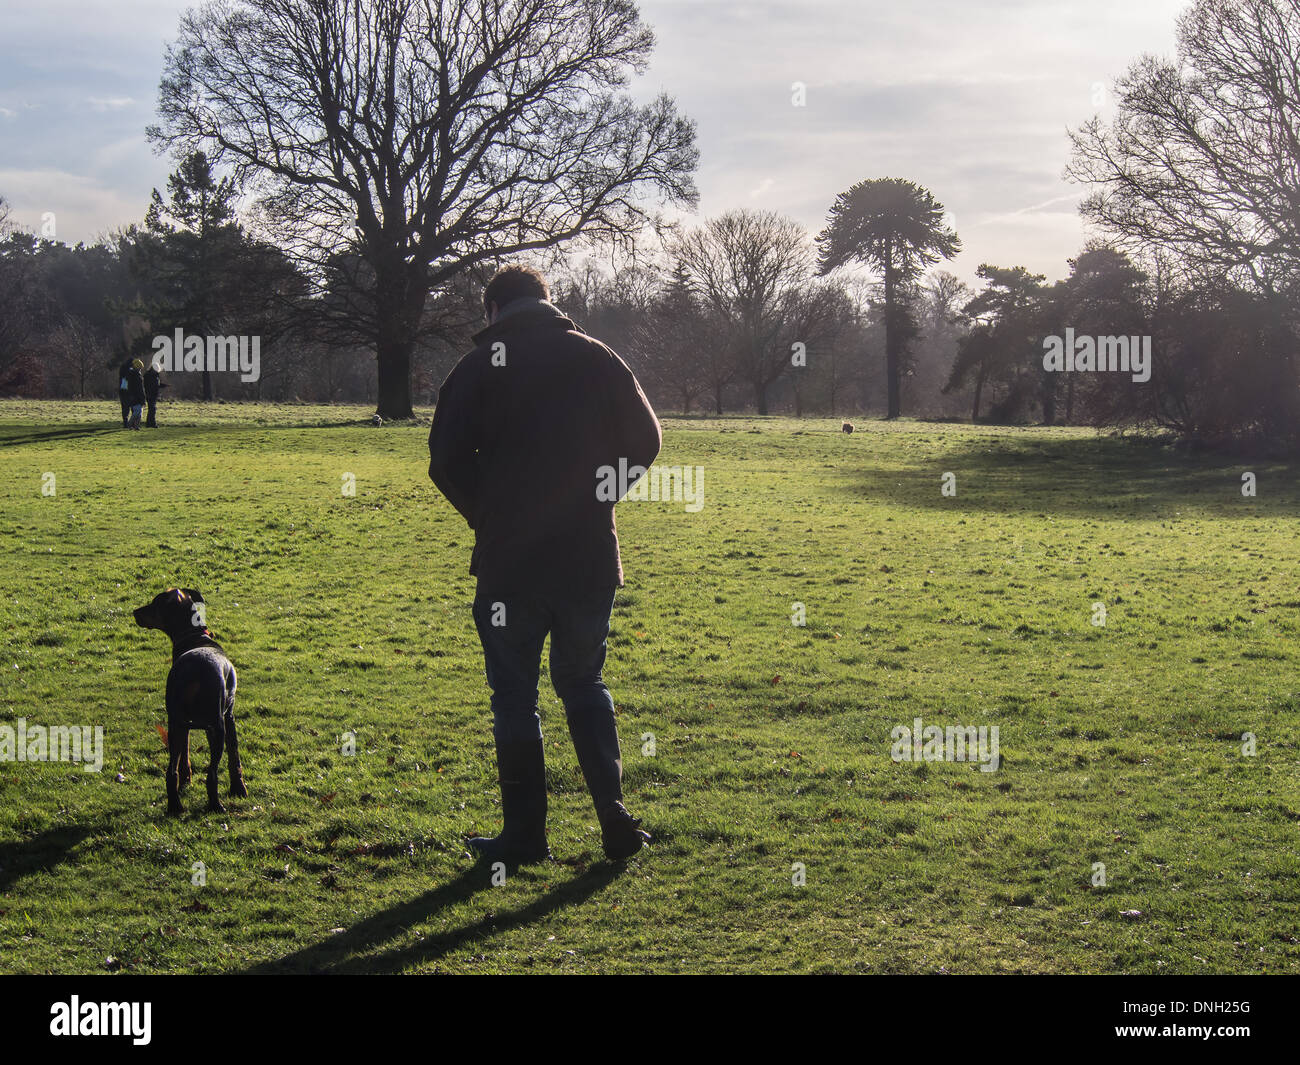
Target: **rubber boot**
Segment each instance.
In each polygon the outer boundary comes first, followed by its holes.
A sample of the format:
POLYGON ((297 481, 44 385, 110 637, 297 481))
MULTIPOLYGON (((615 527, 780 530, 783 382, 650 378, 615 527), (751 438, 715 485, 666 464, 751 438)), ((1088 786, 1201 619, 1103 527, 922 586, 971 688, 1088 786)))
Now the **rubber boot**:
POLYGON ((500 781, 503 831, 495 837, 473 837, 468 842, 482 860, 510 865, 527 864, 549 860, 551 856, 547 842, 545 828, 547 805, 543 741, 539 738, 523 741, 498 742, 496 753, 500 781))
POLYGON ((651 841, 650 834, 640 828, 641 821, 630 814, 619 800, 597 810, 602 832, 602 846, 608 858, 613 861, 620 861, 632 857, 651 841))
POLYGON ((617 861, 631 857, 650 841, 650 834, 640 829, 640 820, 631 816, 622 803, 622 762, 616 722, 611 708, 607 711, 601 706, 592 713, 567 713, 570 732, 581 769, 591 795, 602 830, 602 845, 608 858, 617 861))

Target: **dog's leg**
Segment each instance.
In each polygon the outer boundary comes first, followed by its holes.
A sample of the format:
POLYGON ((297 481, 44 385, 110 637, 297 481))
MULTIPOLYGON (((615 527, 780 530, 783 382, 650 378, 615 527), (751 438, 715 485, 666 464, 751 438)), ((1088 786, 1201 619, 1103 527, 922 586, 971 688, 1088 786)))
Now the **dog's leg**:
POLYGON ((219 724, 206 730, 209 742, 211 759, 207 773, 207 788, 209 800, 208 809, 214 812, 224 812, 224 807, 218 795, 218 776, 219 764, 223 753, 225 729, 219 724))
MULTIPOLYGON (((179 767, 179 791, 183 793, 192 780, 192 767, 190 753, 190 738, 189 729, 183 727, 179 738, 170 741, 178 745, 179 767)), ((169 732, 169 740, 172 733, 169 732)))
POLYGON ((233 709, 227 709, 225 716, 225 737, 228 750, 230 785, 230 795, 239 798, 246 798, 248 794, 242 773, 242 765, 239 753, 233 709))
POLYGON ((180 765, 182 754, 182 746, 188 747, 188 732, 182 727, 178 728, 175 720, 169 720, 168 739, 169 757, 166 781, 168 804, 167 813, 171 816, 178 816, 183 810, 180 800, 180 765))

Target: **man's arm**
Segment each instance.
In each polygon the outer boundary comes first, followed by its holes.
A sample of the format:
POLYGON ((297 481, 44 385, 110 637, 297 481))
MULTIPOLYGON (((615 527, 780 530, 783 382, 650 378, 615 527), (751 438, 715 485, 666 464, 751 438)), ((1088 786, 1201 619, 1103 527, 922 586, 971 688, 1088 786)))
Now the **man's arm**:
POLYGON ((477 492, 477 454, 479 447, 479 410, 477 398, 459 364, 448 376, 439 391, 429 438, 430 463, 429 475, 434 484, 473 528, 474 508, 477 492))
POLYGON ((611 351, 610 409, 617 457, 626 459, 629 468, 639 466, 648 469, 661 449, 662 443, 661 428, 654 411, 632 371, 621 358, 611 351))

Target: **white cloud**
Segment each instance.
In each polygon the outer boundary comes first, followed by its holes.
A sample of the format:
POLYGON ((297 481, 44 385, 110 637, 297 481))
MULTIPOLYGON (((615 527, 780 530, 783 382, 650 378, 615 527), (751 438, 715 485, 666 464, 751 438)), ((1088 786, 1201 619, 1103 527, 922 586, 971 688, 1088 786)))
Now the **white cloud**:
POLYGON ((0 188, 12 209, 14 221, 35 232, 40 232, 43 214, 54 212, 57 226, 57 239, 69 243, 92 239, 110 229, 138 220, 142 214, 141 201, 134 192, 106 186, 94 178, 61 170, 0 169, 0 188))
POLYGON ((100 112, 119 110, 135 102, 131 97, 111 97, 107 98, 91 97, 86 100, 93 110, 100 112))

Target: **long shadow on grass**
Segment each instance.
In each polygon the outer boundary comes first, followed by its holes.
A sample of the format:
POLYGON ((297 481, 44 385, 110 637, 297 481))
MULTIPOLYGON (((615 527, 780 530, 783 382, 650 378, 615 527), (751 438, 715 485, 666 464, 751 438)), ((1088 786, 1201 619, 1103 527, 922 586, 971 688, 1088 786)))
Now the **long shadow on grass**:
MULTIPOLYGON (((354 419, 347 421, 305 421, 290 423, 257 424, 237 422, 199 425, 162 422, 160 428, 173 431, 160 439, 155 430, 141 430, 138 438, 132 434, 133 443, 147 445, 160 440, 173 447, 179 434, 188 444, 208 436, 227 437, 242 434, 289 430, 322 429, 347 429, 371 426, 366 419, 354 419)), ((66 440, 95 435, 125 433, 125 429, 116 424, 75 425, 38 429, 10 424, 0 424, 0 444, 7 446, 18 446, 66 440)), ((398 428, 412 423, 398 423, 398 428)))
POLYGON ((557 886, 526 905, 508 912, 492 913, 460 929, 427 937, 411 945, 370 954, 375 948, 483 890, 492 890, 489 870, 482 866, 471 867, 452 881, 413 899, 367 918, 343 932, 294 953, 244 970, 246 974, 304 973, 349 974, 397 972, 409 966, 436 960, 474 941, 490 939, 509 930, 534 923, 565 906, 581 904, 620 875, 621 865, 602 863, 557 886))
POLYGON ((953 512, 1038 513, 1135 521, 1168 519, 1177 511, 1206 510, 1218 517, 1300 516, 1294 467, 1280 462, 1185 454, 1160 445, 1114 438, 1034 439, 1030 437, 982 437, 977 440, 937 451, 932 461, 913 464, 902 469, 873 467, 871 454, 864 454, 860 469, 840 467, 843 490, 862 498, 907 507, 923 507, 953 512), (1247 471, 1257 474, 1257 497, 1242 498, 1242 473, 1247 471), (956 495, 943 496, 941 486, 944 473, 955 474, 956 495))
POLYGON ((50 869, 67 859, 69 855, 93 830, 91 826, 81 825, 68 825, 44 831, 28 839, 12 841, 0 841, 0 894, 4 893, 15 883, 24 877, 50 869))
POLYGON ((0 443, 16 446, 77 438, 126 431, 121 425, 109 424, 66 426, 10 434, 8 427, 0 427, 0 443))

